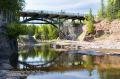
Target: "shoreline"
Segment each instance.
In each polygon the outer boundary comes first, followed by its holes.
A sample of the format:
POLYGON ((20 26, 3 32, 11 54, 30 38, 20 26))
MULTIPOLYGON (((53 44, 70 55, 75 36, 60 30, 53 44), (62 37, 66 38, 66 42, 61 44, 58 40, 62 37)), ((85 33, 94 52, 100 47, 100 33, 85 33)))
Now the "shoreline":
POLYGON ((120 50, 120 42, 114 41, 94 41, 90 42, 84 41, 78 41, 64 40, 49 40, 47 41, 46 41, 42 42, 44 41, 38 42, 38 44, 41 43, 52 43, 59 44, 63 44, 68 45, 66 44, 74 45, 78 45, 82 47, 82 48, 89 49, 111 49, 115 50, 113 49, 120 50))
POLYGON ((96 41, 90 42, 82 41, 78 41, 64 40, 47 40, 45 41, 38 41, 38 43, 34 44, 30 45, 32 44, 26 44, 22 45, 22 44, 19 46, 41 46, 41 45, 46 43, 50 44, 61 45, 66 45, 68 48, 71 44, 71 46, 76 46, 74 45, 79 46, 80 46, 80 49, 90 50, 103 51, 115 52, 120 53, 120 42, 114 41, 96 41))

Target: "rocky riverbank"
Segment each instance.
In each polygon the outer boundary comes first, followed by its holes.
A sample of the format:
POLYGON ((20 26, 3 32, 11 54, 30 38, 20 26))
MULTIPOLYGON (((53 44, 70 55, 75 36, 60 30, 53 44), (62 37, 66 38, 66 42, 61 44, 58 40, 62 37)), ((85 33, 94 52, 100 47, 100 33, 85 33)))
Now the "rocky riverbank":
POLYGON ((77 42, 84 48, 88 48, 103 49, 120 49, 120 20, 118 19, 117 19, 110 21, 106 19, 102 20, 96 20, 94 25, 95 27, 95 35, 93 35, 93 40, 90 40, 90 42, 85 41, 79 42, 81 43, 77 42))
POLYGON ((117 42, 115 41, 120 42, 120 20, 118 19, 111 21, 104 19, 106 20, 96 21, 94 25, 95 27, 95 33, 96 31, 95 35, 96 37, 94 38, 98 38, 94 40, 97 41, 99 41, 97 40, 102 41, 106 41, 106 40, 110 41, 114 41, 117 42))
MULTIPOLYGON (((81 49, 90 49, 99 50, 97 49, 104 50, 102 49, 110 50, 120 50, 120 42, 107 40, 105 41, 95 41, 89 42, 83 41, 79 42, 81 41, 77 41, 63 40, 55 40, 57 41, 53 40, 55 41, 51 41, 51 43, 60 44, 65 45, 63 44, 68 45, 74 45, 81 46, 81 49)), ((119 52, 120 52, 120 51, 117 51, 119 52)))

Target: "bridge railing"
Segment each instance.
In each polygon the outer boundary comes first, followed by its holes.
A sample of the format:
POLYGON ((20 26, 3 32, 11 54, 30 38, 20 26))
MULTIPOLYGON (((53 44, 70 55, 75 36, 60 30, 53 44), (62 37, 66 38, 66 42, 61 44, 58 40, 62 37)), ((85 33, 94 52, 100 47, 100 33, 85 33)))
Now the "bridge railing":
POLYGON ((26 10, 21 12, 34 13, 45 14, 49 14, 62 15, 75 16, 86 16, 88 14, 86 14, 82 13, 84 14, 78 13, 74 13, 66 12, 61 10, 60 12, 48 11, 44 10, 38 11, 40 10, 26 10))

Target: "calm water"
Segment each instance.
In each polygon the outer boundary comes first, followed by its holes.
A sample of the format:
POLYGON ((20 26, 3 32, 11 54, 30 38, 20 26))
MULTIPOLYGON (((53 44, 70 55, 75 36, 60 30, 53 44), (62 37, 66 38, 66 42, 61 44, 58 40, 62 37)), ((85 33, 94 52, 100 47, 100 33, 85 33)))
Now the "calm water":
POLYGON ((79 51, 57 51, 49 47, 51 46, 48 45, 42 45, 44 46, 34 47, 28 47, 20 49, 19 54, 19 61, 24 62, 24 65, 22 64, 19 65, 20 69, 30 69, 32 68, 28 67, 26 67, 26 64, 32 67, 32 66, 36 66, 31 70, 33 70, 37 71, 38 69, 42 71, 44 71, 44 73, 37 73, 31 74, 26 78, 29 79, 120 79, 120 58, 119 56, 105 55, 97 53, 94 51, 82 51, 82 54, 79 49, 79 51), (88 55, 86 54, 83 53, 85 52, 89 53, 88 55))

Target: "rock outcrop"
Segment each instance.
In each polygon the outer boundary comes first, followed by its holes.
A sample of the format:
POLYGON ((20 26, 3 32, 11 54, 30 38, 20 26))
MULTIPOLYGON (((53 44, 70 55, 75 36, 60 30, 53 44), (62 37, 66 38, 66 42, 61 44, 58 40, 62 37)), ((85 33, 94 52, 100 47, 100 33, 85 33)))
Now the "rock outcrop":
POLYGON ((77 40, 77 39, 79 36, 83 31, 82 26, 84 25, 80 24, 74 23, 71 21, 66 21, 68 22, 64 22, 63 27, 60 29, 65 33, 65 37, 64 38, 68 40, 77 40))
POLYGON ((12 18, 10 18, 12 15, 13 17, 13 15, 6 12, 4 12, 0 10, 0 68, 5 69, 9 69, 10 67, 9 62, 9 58, 12 54, 13 53, 17 53, 18 51, 18 49, 17 38, 11 38, 7 36, 6 29, 5 29, 7 24, 11 22, 12 20, 12 18), (4 61, 6 62, 1 62, 4 61))

